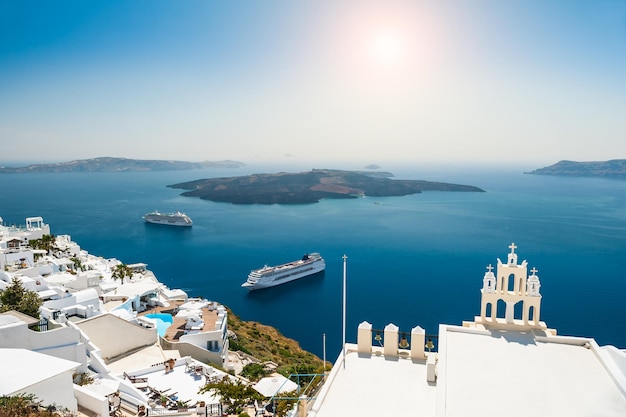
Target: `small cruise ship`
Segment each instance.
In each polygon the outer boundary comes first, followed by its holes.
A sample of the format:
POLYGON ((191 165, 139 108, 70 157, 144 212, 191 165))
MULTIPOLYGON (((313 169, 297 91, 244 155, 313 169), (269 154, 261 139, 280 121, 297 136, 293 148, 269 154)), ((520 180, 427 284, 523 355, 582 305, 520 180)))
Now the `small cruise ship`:
POLYGON ((192 226, 193 223, 189 216, 185 214, 178 211, 174 213, 161 213, 157 211, 153 211, 155 212, 148 213, 143 216, 144 220, 149 223, 160 224, 175 226, 192 226))
POLYGON ((310 253, 304 255, 302 259, 276 266, 269 266, 265 265, 263 268, 252 270, 248 276, 247 281, 241 286, 251 290, 267 288, 282 284, 320 272, 325 269, 325 262, 319 253, 310 253))

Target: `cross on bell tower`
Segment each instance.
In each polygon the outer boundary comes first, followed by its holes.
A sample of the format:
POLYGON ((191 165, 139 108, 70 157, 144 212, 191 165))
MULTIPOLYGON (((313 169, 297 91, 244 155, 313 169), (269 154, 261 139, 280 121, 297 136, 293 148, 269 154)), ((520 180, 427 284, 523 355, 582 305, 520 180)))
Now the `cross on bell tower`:
POLYGON ((511 265, 517 264, 517 254, 515 254, 515 249, 518 247, 513 243, 512 242, 510 246, 509 244, 509 249, 510 247, 511 251, 508 255, 508 264, 511 265))

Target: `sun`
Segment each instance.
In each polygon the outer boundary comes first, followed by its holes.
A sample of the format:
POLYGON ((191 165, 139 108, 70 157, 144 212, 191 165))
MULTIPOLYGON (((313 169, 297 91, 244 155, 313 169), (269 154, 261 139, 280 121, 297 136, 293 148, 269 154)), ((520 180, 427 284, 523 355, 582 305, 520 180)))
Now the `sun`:
POLYGON ((406 53, 406 48, 405 41, 399 33, 389 30, 382 30, 373 35, 371 43, 371 54, 375 61, 383 65, 393 65, 402 61, 406 53))

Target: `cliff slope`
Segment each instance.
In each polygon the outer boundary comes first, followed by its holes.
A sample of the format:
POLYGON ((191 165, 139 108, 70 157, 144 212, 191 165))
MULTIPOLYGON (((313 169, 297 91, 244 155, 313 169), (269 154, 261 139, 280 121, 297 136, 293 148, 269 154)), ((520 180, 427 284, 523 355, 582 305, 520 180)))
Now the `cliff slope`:
POLYGON ((99 157, 95 158, 50 164, 36 164, 23 167, 0 167, 0 173, 47 173, 70 172, 110 172, 133 171, 156 171, 179 170, 187 170, 218 167, 221 168, 236 168, 246 165, 236 161, 213 161, 193 162, 169 160, 143 160, 109 157, 99 157))

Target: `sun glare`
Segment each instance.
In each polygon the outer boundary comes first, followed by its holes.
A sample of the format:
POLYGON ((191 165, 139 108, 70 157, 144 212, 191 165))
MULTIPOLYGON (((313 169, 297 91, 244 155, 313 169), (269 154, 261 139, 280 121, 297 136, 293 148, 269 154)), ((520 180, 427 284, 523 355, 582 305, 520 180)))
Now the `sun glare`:
POLYGON ((371 51, 374 59, 378 62, 384 65, 391 65, 396 64, 403 59, 406 52, 406 46, 403 40, 399 34, 391 31, 381 31, 374 35, 371 46, 371 51))

